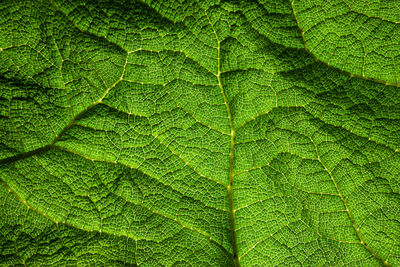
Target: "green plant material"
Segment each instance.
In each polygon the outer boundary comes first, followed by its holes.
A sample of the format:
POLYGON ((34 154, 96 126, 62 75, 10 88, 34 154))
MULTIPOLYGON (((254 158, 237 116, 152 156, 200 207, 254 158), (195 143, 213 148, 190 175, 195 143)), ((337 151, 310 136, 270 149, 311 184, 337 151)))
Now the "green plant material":
POLYGON ((375 0, 353 1, 296 0, 292 2, 279 0, 249 1, 113 1, 12 0, 0 2, 0 265, 53 265, 240 266, 359 266, 400 265, 400 58, 400 23, 399 2, 375 0))

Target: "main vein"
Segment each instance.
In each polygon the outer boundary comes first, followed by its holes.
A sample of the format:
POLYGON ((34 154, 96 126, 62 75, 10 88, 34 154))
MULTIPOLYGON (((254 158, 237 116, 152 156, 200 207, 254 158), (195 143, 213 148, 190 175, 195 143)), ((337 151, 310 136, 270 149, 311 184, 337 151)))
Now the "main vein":
POLYGON ((233 126, 232 114, 230 110, 229 104, 224 90, 222 84, 221 80, 220 61, 220 41, 218 40, 218 70, 217 77, 219 86, 224 99, 224 103, 226 107, 228 115, 231 132, 230 135, 230 141, 229 164, 229 183, 228 187, 229 206, 230 220, 231 224, 232 240, 233 253, 234 258, 235 266, 241 266, 238 259, 238 255, 236 239, 235 220, 234 216, 233 197, 233 180, 234 174, 233 176, 234 158, 234 146, 235 130, 233 126))
POLYGON ((238 255, 237 242, 235 226, 234 210, 233 203, 233 181, 234 155, 234 151, 235 145, 234 141, 235 137, 235 131, 233 123, 233 119, 228 100, 224 89, 222 84, 221 77, 221 42, 215 29, 209 17, 205 11, 204 11, 207 18, 211 26, 216 38, 217 42, 217 72, 216 76, 218 81, 218 85, 222 94, 224 102, 227 112, 229 121, 230 129, 230 141, 229 164, 229 184, 227 188, 228 192, 229 204, 229 209, 231 228, 232 244, 234 263, 236 267, 240 267, 238 255))
POLYGON ((236 239, 235 220, 234 216, 233 197, 233 180, 234 174, 233 176, 234 156, 234 146, 235 130, 233 126, 232 115, 230 111, 229 103, 227 102, 227 98, 222 85, 220 75, 220 43, 218 40, 218 72, 217 76, 220 89, 223 96, 225 105, 227 110, 230 126, 231 131, 230 136, 230 141, 229 164, 229 183, 228 187, 229 205, 229 209, 231 225, 232 237, 232 242, 234 257, 235 266, 240 266, 238 258, 238 255, 236 239))

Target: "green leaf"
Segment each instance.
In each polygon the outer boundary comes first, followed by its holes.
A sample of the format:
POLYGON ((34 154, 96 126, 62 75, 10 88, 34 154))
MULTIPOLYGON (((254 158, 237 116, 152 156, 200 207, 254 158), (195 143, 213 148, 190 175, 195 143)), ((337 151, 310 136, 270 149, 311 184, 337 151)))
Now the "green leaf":
POLYGON ((359 266, 400 265, 400 92, 399 88, 400 20, 397 1, 273 1, 142 1, 15 0, 0 2, 0 265, 48 265, 239 266, 359 266))

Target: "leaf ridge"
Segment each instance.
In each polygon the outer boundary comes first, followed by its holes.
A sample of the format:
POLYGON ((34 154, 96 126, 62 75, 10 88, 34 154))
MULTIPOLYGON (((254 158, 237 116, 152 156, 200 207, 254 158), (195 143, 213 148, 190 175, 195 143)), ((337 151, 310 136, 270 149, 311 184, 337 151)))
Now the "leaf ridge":
MULTIPOLYGON (((143 170, 135 168, 126 164, 120 162, 108 161, 107 160, 91 158, 78 152, 72 150, 67 148, 56 145, 54 145, 53 148, 68 152, 79 156, 94 162, 102 162, 111 164, 115 164, 129 168, 129 169, 138 171, 146 175, 155 180, 163 185, 163 186, 168 187, 175 191, 176 191, 176 189, 169 185, 162 182, 148 173, 143 171, 143 170)), ((221 209, 215 207, 209 206, 206 205, 206 207, 212 208, 220 211, 227 212, 229 211, 221 209)), ((192 198, 196 201, 198 199, 192 198)))
POLYGON ((307 43, 304 36, 304 32, 301 27, 295 9, 294 4, 295 0, 293 0, 289 3, 291 3, 292 10, 297 24, 300 32, 301 32, 302 40, 304 44, 304 50, 318 62, 320 62, 324 64, 328 67, 332 69, 340 72, 344 74, 348 75, 352 78, 353 77, 382 84, 392 86, 399 87, 400 89, 400 83, 396 82, 392 82, 370 77, 364 75, 360 75, 349 72, 333 66, 327 62, 322 61, 314 55, 310 49, 308 48, 307 43))
MULTIPOLYGON (((139 238, 132 235, 124 234, 112 233, 107 231, 103 231, 101 228, 98 230, 89 230, 79 226, 62 221, 57 220, 51 217, 37 209, 33 207, 25 200, 20 197, 4 180, 0 178, 0 183, 4 185, 8 190, 12 194, 19 200, 19 202, 26 206, 28 209, 33 211, 39 215, 44 217, 49 220, 58 225, 60 223, 69 227, 88 232, 95 232, 101 234, 106 234, 111 236, 124 237, 137 241, 142 240, 150 241, 158 243, 160 241, 151 240, 144 238, 139 238)), ((232 254, 223 246, 213 239, 209 234, 194 227, 185 224, 167 215, 154 210, 142 205, 139 205, 143 208, 153 213, 163 217, 178 224, 182 226, 182 229, 185 228, 191 231, 193 231, 205 237, 209 242, 213 243, 219 247, 223 251, 228 255, 232 254)), ((121 196, 117 195, 113 192, 109 192, 117 197, 123 199, 125 202, 137 205, 121 196)), ((40 166, 48 172, 40 162, 36 159, 40 166)), ((57 146, 54 148, 63 149, 57 146)), ((101 182, 109 189, 102 181, 101 182)), ((50 175, 54 176, 53 174, 49 173, 50 175)), ((99 159, 95 161, 100 161, 99 159)), ((74 153, 69 151, 67 152, 74 153)), ((177 231, 180 232, 181 230, 177 231)))
POLYGON ((335 187, 338 194, 346 209, 346 213, 347 213, 353 228, 361 244, 368 252, 385 266, 389 266, 388 262, 375 253, 368 245, 363 238, 357 226, 350 210, 346 199, 342 194, 339 189, 338 185, 332 173, 320 158, 320 157, 317 146, 311 137, 310 138, 310 139, 314 146, 316 151, 317 159, 320 163, 324 169, 329 175, 335 187))

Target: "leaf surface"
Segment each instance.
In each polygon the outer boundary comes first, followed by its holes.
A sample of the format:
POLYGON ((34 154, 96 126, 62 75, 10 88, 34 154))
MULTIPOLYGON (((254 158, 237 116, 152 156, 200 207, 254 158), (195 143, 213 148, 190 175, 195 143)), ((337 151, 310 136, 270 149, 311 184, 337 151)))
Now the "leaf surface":
POLYGON ((400 126, 399 55, 400 47, 399 4, 395 1, 283 1, 187 1, 81 1, 2 1, 0 8, 0 265, 114 265, 273 266, 278 265, 303 266, 359 266, 400 265, 400 126))

